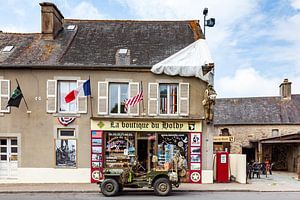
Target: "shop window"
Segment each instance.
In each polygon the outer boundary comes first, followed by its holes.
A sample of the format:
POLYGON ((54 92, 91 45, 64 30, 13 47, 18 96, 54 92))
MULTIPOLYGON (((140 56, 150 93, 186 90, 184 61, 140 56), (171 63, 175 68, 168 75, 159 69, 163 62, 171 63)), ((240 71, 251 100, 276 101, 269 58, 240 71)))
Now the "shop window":
POLYGON ((76 167, 77 163, 77 141, 75 137, 75 130, 69 129, 59 129, 58 132, 57 138, 55 143, 56 145, 56 166, 59 167, 76 167))
POLYGON ((65 96, 70 92, 78 87, 86 81, 84 80, 48 80, 47 83, 47 112, 50 113, 72 113, 70 114, 77 113, 87 113, 87 98, 82 91, 77 95, 76 99, 68 103, 65 102, 65 96))
POLYGON ((105 133, 106 137, 106 144, 105 159, 106 167, 110 168, 114 168, 127 167, 129 164, 134 162, 136 153, 135 140, 135 134, 133 133, 121 132, 107 132, 109 133, 105 133))
POLYGON ((109 110, 110 114, 124 114, 128 113, 125 111, 125 102, 128 98, 128 83, 110 83, 109 86, 109 110))
POLYGON ((187 164, 188 156, 188 135, 186 134, 158 134, 158 147, 157 151, 158 161, 158 168, 164 169, 168 168, 171 164, 173 156, 178 152, 184 157, 184 165, 187 170, 188 168, 187 164))

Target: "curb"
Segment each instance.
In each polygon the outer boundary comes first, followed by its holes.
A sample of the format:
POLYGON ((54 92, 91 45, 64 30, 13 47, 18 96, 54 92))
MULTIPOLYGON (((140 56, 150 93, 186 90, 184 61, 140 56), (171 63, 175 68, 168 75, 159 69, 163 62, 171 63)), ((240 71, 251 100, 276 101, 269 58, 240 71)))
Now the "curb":
MULTIPOLYGON (((270 190, 260 190, 242 189, 223 189, 219 190, 173 190, 173 193, 193 192, 236 192, 277 192, 300 192, 300 190, 288 190, 290 191, 284 190, 278 190, 274 191, 270 190)), ((50 190, 52 191, 44 190, 41 190, 37 191, 0 191, 0 194, 12 194, 31 193, 94 193, 101 194, 101 192, 99 191, 87 191, 81 190, 83 191, 76 190, 72 191, 72 190, 61 191, 56 191, 50 190)), ((141 193, 154 192, 151 190, 124 190, 125 194, 126 192, 133 193, 141 193)))

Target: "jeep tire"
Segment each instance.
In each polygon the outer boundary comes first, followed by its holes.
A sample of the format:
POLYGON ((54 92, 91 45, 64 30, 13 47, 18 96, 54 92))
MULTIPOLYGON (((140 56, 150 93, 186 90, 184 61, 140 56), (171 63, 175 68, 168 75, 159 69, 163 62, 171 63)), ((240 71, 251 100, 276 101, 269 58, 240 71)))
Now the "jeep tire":
POLYGON ((118 194, 119 190, 119 186, 118 182, 114 179, 105 179, 101 184, 101 191, 104 196, 116 196, 118 194))
POLYGON ((172 186, 170 182, 167 178, 158 178, 154 183, 154 191, 156 195, 161 196, 165 196, 169 195, 172 190, 172 186))

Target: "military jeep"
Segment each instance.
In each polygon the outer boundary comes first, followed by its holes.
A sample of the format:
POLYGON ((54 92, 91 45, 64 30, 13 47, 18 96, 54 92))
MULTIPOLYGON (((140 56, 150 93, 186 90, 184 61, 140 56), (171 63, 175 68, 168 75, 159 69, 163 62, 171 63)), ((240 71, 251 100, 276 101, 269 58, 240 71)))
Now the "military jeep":
POLYGON ((180 181, 180 177, 185 176, 186 172, 183 166, 183 160, 180 154, 176 154, 172 160, 172 164, 170 167, 163 170, 156 170, 155 168, 147 172, 141 172, 138 170, 139 166, 138 162, 132 166, 128 166, 127 168, 112 169, 104 168, 104 179, 99 182, 101 191, 104 196, 115 196, 119 194, 125 187, 130 188, 140 188, 144 187, 153 188, 156 195, 161 196, 165 196, 169 195, 172 190, 172 187, 179 187, 180 181))

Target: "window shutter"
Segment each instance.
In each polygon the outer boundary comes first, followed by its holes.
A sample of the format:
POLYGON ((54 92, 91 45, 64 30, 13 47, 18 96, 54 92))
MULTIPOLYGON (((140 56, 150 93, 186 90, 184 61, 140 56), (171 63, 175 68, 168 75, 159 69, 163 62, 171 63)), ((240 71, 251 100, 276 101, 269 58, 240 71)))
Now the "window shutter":
POLYGON ((6 107, 9 99, 10 97, 10 80, 0 80, 0 112, 5 113, 9 113, 10 111, 10 107, 6 107))
MULTIPOLYGON (((84 95, 84 92, 85 91, 81 90, 77 97, 77 112, 80 113, 87 113, 87 96, 84 95)), ((77 87, 78 87, 86 81, 87 80, 77 80, 77 87)))
POLYGON ((158 107, 158 85, 159 87, 158 83, 149 83, 148 88, 148 115, 151 116, 155 116, 157 115, 158 107))
POLYGON ((47 80, 47 104, 46 102, 47 106, 47 113, 56 113, 57 103, 56 97, 57 95, 57 81, 55 80, 47 80))
POLYGON ((108 113, 108 82, 98 82, 98 114, 101 115, 107 115, 108 113))
MULTIPOLYGON (((138 94, 139 92, 139 83, 137 82, 129 82, 129 98, 130 98, 138 94)), ((139 115, 139 104, 141 103, 136 104, 133 108, 132 106, 128 106, 128 113, 131 115, 139 115)))
POLYGON ((180 112, 178 113, 182 116, 188 116, 189 114, 189 83, 180 83, 179 86, 179 100, 180 98, 179 110, 180 112))

